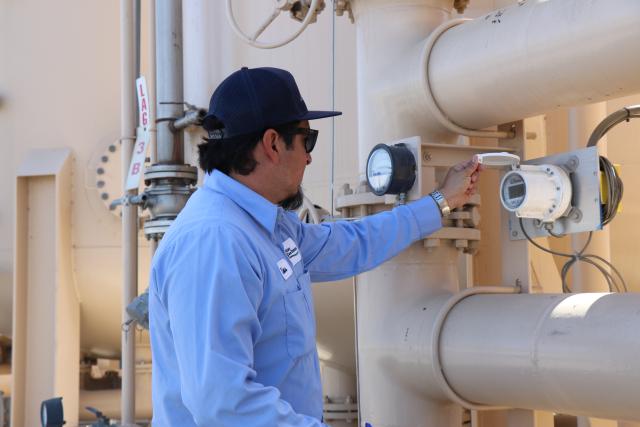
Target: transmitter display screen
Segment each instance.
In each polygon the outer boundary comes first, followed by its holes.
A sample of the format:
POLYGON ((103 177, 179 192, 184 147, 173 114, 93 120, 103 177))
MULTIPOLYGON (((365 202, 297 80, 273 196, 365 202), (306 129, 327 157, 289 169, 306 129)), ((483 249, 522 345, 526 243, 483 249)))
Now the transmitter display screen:
POLYGON ((524 196, 525 192, 525 187, 524 183, 520 183, 522 184, 511 185, 513 186, 508 187, 508 194, 510 199, 512 199, 524 196))
POLYGON ((524 201, 526 194, 526 184, 523 178, 520 174, 514 173, 509 176, 503 183, 501 191, 501 196, 504 204, 507 209, 518 209, 524 201))

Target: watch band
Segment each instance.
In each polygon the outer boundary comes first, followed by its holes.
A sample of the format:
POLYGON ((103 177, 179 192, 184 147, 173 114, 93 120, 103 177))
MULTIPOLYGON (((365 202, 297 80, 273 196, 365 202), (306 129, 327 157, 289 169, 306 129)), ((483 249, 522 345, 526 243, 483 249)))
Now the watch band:
POLYGON ((450 214, 451 210, 445 198, 441 192, 436 190, 429 194, 437 204, 440 210, 442 217, 446 217, 450 214))

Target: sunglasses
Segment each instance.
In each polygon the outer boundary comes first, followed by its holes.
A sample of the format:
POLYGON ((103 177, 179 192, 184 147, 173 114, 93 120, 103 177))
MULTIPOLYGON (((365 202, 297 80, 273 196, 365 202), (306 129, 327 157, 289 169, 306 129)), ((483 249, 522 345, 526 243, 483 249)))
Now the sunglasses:
POLYGON ((303 140, 306 153, 311 153, 315 146, 317 139, 319 131, 314 129, 306 128, 297 128, 292 131, 287 133, 287 135, 304 135, 304 140, 303 140))

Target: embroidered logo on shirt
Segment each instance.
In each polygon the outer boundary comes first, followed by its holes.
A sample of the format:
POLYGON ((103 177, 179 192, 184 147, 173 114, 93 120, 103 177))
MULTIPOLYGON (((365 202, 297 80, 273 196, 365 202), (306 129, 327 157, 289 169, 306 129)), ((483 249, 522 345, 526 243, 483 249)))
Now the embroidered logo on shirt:
POLYGON ((283 242, 283 246, 286 257, 287 256, 294 266, 301 261, 301 257, 300 252, 294 241, 290 238, 289 238, 283 242))
POLYGON ((287 280, 292 274, 292 269, 289 265, 285 259, 280 259, 277 263, 279 269, 284 279, 287 280))

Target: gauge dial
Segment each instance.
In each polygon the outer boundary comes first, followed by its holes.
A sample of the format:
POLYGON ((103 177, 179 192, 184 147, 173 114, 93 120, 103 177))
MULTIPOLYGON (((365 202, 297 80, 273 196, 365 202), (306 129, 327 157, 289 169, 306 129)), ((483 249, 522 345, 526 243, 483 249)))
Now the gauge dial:
POLYGON ((408 192, 412 187, 415 180, 416 163, 414 155, 408 147, 403 143, 390 146, 383 144, 379 144, 375 146, 369 155, 367 163, 366 172, 368 182, 373 193, 379 196, 386 194, 398 194, 408 192))
POLYGON ((389 187, 392 179, 393 171, 392 161, 390 152, 384 148, 380 147, 371 152, 367 166, 367 178, 372 189, 376 195, 380 195, 385 194, 389 187))

